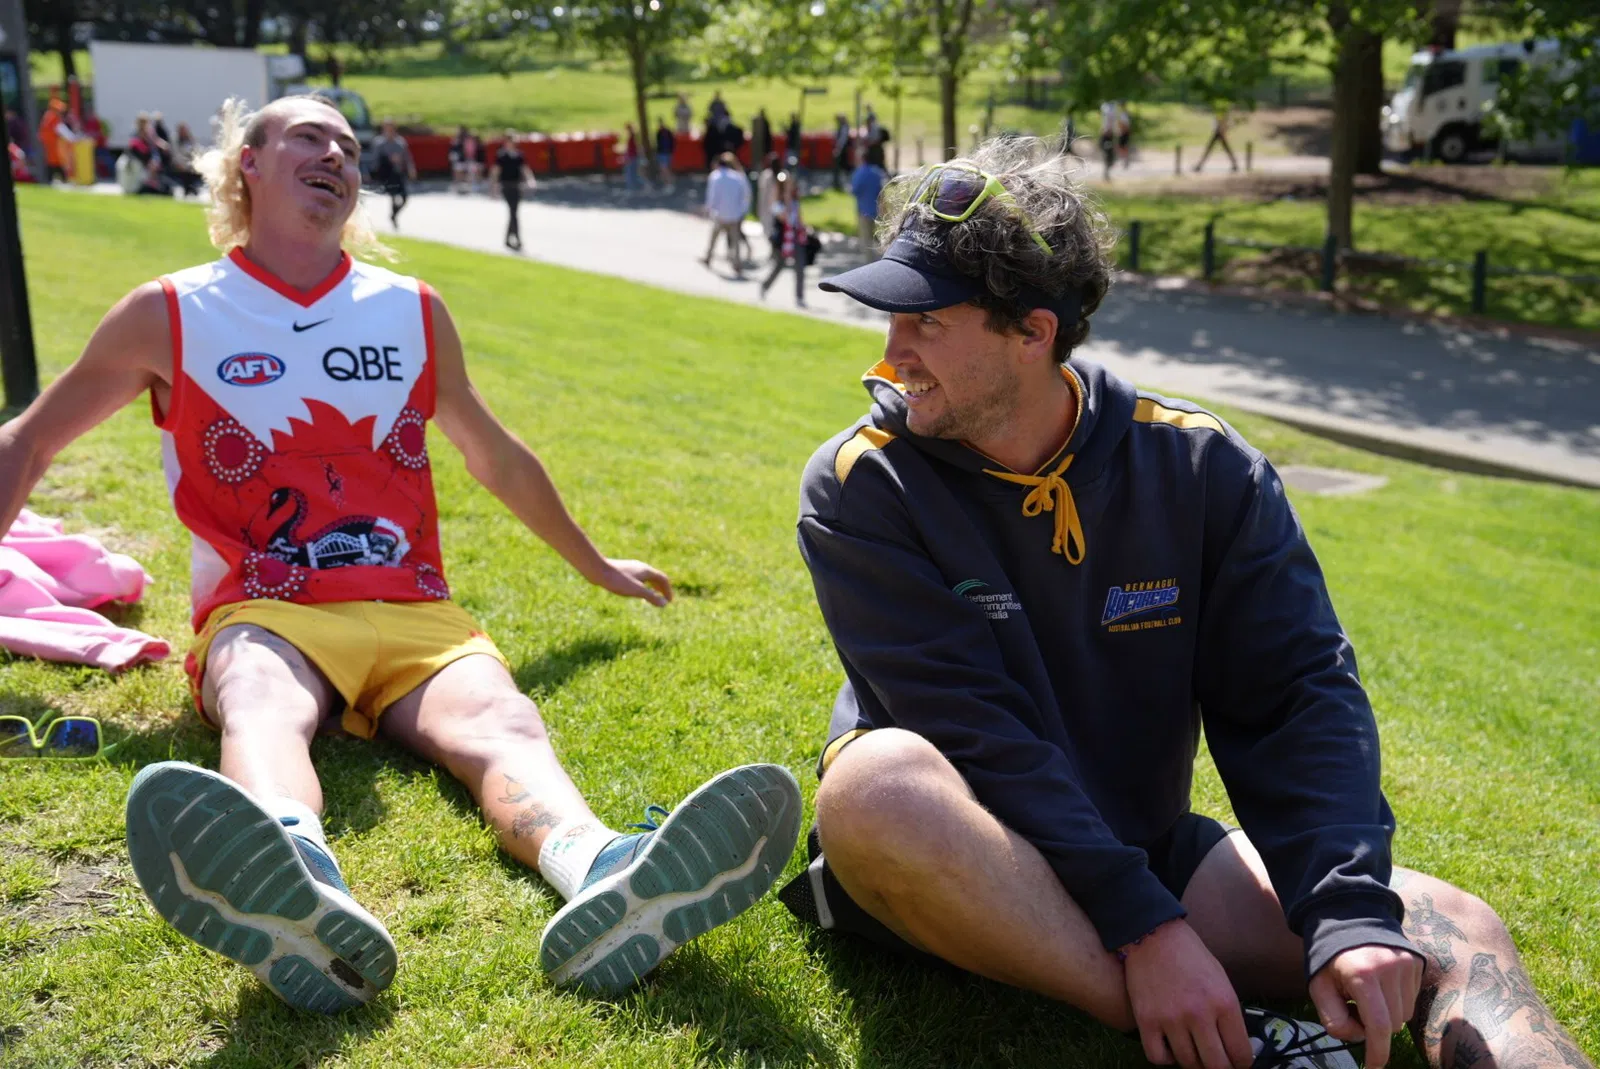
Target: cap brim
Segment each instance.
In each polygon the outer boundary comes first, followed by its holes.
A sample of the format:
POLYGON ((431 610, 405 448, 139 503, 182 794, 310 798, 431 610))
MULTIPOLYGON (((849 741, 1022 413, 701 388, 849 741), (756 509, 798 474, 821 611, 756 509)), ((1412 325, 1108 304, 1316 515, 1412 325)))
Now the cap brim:
POLYGON ((924 312, 966 303, 984 288, 977 280, 929 273, 893 259, 884 258, 821 281, 818 287, 826 291, 842 292, 870 307, 892 313, 924 312))

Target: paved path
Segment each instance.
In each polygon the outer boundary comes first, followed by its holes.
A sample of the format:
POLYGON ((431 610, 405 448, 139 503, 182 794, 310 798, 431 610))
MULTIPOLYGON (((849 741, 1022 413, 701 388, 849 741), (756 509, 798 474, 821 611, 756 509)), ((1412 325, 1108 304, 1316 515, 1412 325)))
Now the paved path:
MULTIPOLYGON (((1172 280, 1130 279, 1118 284, 1094 319, 1093 336, 1080 352, 1128 378, 1173 395, 1199 398, 1257 412, 1371 448, 1470 470, 1526 475, 1600 488, 1600 344, 1540 339, 1380 316, 1337 313, 1309 304, 1208 293, 1172 280)), ((624 197, 615 181, 577 178, 546 181, 522 210, 523 256, 697 295, 760 304, 757 269, 738 281, 719 259, 714 271, 701 267, 708 225, 689 211, 700 199, 700 186, 687 182, 675 193, 624 197)), ((501 254, 506 209, 500 200, 438 192, 417 193, 400 218, 403 234, 501 254)), ((887 319, 842 296, 810 287, 806 314, 881 331, 887 319)), ((859 262, 850 241, 831 241, 810 279, 840 272, 859 262)), ((765 304, 777 311, 794 311, 792 276, 784 275, 765 304)), ((373 197, 367 209, 381 233, 388 233, 386 201, 373 197)), ((765 257, 765 238, 746 224, 759 259, 765 257)))
MULTIPOLYGON (((1600 344, 1534 339, 1371 315, 1343 314, 1304 304, 1205 293, 1156 281, 1120 283, 1094 319, 1094 335, 1081 353, 1140 383, 1180 396, 1193 396, 1256 411, 1372 447, 1476 470, 1523 473, 1600 488, 1600 344)), ((719 259, 713 271, 700 266, 708 224, 686 211, 698 200, 695 188, 629 200, 601 180, 572 179, 546 182, 521 211, 526 257, 689 293, 760 304, 756 269, 740 282, 719 259)), ((503 254, 504 205, 496 199, 436 192, 416 195, 401 217, 402 234, 503 254)), ((884 316, 808 286, 809 314, 882 331, 884 316)), ((849 241, 831 242, 812 278, 844 271, 858 261, 849 241)), ((784 275, 765 303, 777 310, 793 310, 792 276, 784 275)), ((374 201, 368 209, 386 233, 387 207, 374 201)), ((765 238, 747 223, 759 259, 765 257, 765 238)))

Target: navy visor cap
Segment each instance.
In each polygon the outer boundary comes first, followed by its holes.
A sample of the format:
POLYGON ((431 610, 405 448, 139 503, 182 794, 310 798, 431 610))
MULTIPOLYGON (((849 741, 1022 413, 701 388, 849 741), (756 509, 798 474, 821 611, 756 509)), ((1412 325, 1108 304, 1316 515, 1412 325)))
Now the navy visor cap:
MULTIPOLYGON (((843 293, 872 308, 892 313, 926 312, 961 304, 989 291, 983 280, 959 272, 939 250, 930 246, 923 231, 909 227, 901 232, 878 260, 819 282, 820 289, 843 293)), ((1056 298, 1032 287, 1023 287, 1019 296, 1032 307, 1044 308, 1055 313, 1063 326, 1078 322, 1082 296, 1075 290, 1056 298)))

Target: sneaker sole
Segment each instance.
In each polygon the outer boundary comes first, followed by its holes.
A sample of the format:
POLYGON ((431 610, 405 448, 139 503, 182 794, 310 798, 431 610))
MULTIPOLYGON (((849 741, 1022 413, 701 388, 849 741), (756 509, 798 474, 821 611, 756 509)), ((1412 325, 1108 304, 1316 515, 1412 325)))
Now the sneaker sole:
POLYGON ((201 945, 247 967, 289 1005, 311 1012, 332 1013, 367 1003, 392 982, 398 964, 394 944, 381 924, 347 895, 313 879, 285 829, 244 790, 223 776, 185 763, 165 762, 144 768, 135 779, 127 800, 127 843, 136 877, 159 914, 181 933, 201 945))
POLYGON ((540 962, 556 986, 577 986, 596 994, 617 994, 631 987, 678 946, 738 916, 767 893, 791 857, 800 831, 801 797, 797 780, 787 769, 774 765, 749 765, 726 771, 703 784, 675 808, 637 859, 630 866, 592 885, 555 915, 543 931, 540 962))

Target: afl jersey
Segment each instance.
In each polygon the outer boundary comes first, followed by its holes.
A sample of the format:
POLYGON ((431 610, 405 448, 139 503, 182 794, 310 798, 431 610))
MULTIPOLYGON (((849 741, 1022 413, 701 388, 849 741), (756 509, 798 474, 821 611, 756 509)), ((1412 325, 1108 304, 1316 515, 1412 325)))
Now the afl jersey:
POLYGON ((197 631, 216 606, 259 597, 304 602, 442 600, 450 595, 441 568, 435 501, 424 431, 436 403, 430 291, 424 283, 345 258, 315 291, 296 290, 233 250, 225 259, 162 277, 173 338, 173 380, 166 412, 155 410, 168 486, 177 515, 192 534, 192 622, 197 631))

